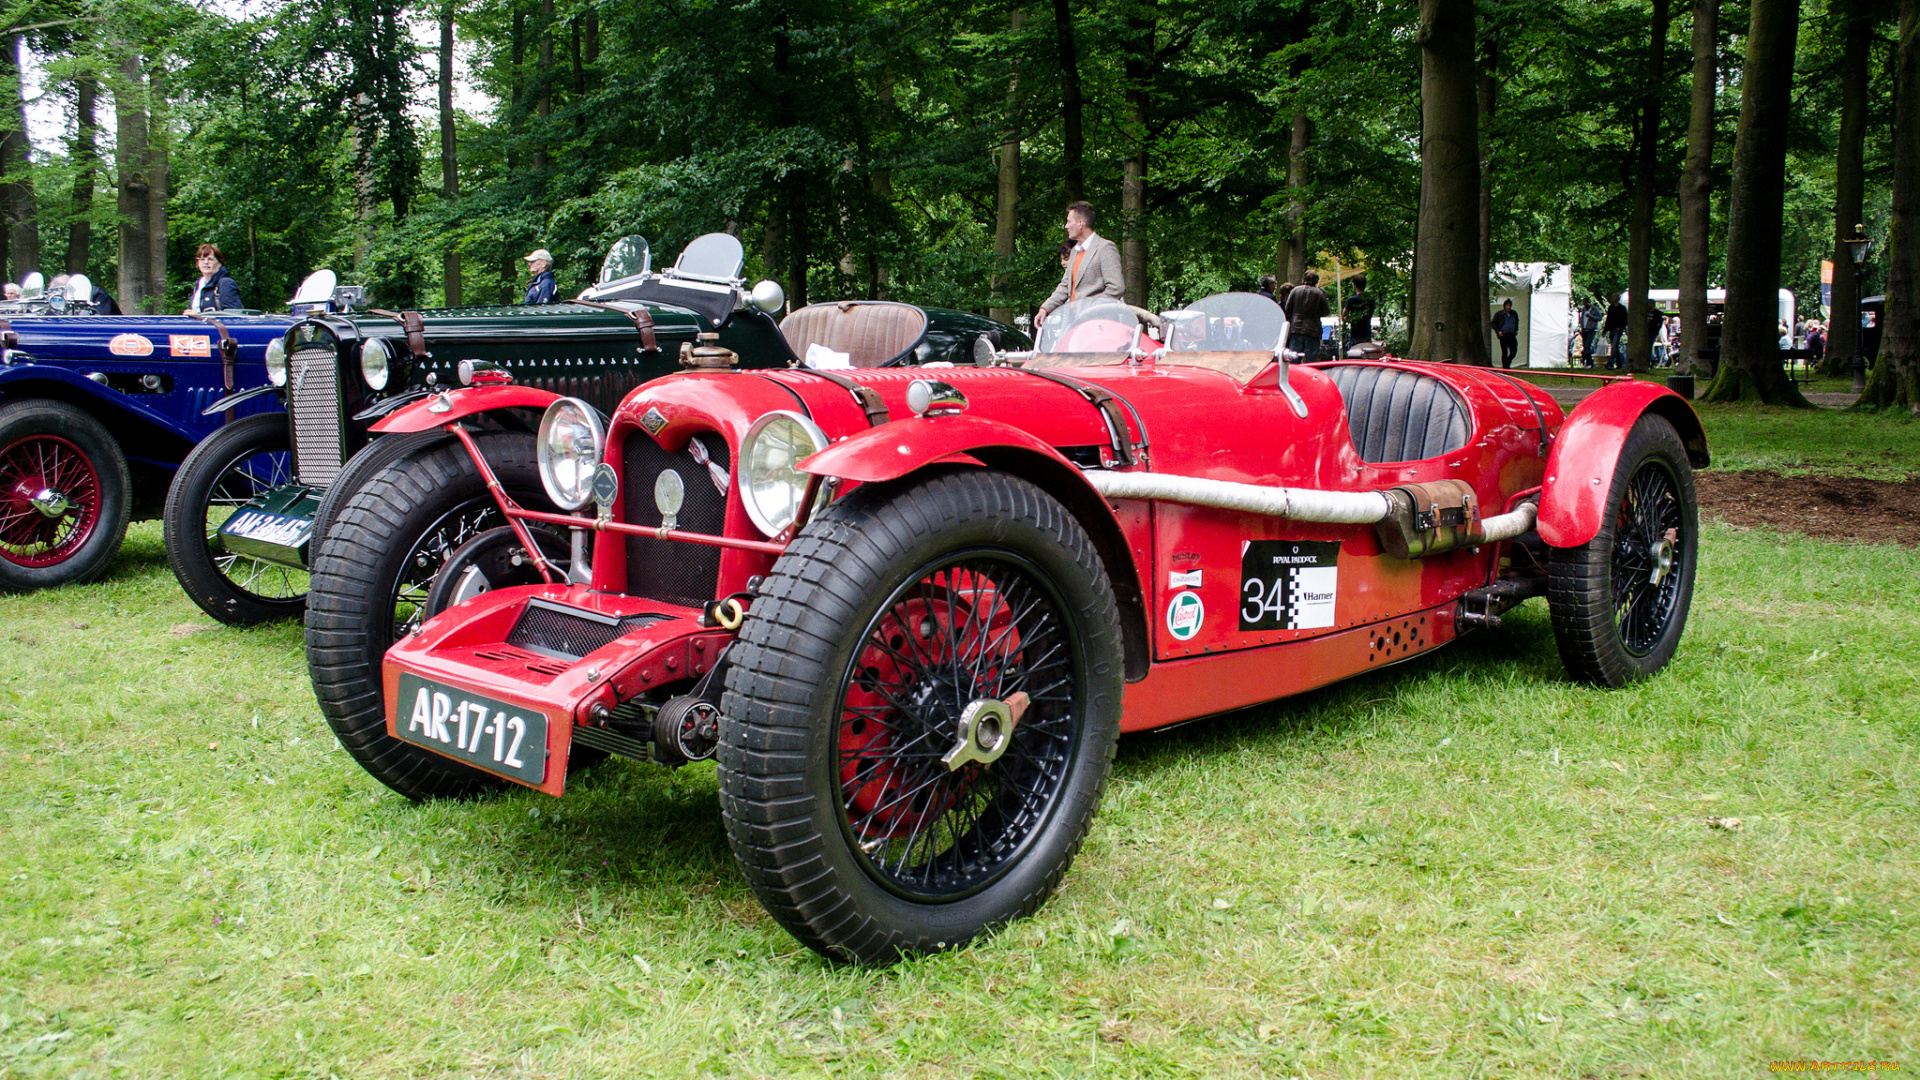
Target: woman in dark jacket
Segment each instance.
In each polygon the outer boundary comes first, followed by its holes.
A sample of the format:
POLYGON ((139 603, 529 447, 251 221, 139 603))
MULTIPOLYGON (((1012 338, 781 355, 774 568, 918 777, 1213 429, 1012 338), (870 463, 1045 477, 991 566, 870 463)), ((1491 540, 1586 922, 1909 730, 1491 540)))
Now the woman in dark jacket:
POLYGON ((186 314, 227 309, 238 309, 244 306, 236 283, 224 266, 221 252, 215 244, 203 243, 198 247, 196 260, 201 276, 191 289, 186 314))

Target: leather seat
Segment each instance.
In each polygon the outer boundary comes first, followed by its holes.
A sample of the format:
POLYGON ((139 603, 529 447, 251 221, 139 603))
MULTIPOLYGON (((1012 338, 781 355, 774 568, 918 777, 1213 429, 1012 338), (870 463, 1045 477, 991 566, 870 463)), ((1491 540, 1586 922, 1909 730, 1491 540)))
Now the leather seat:
POLYGON ((1393 367, 1352 364, 1330 366, 1323 369, 1333 379, 1348 408, 1351 437, 1363 461, 1376 464, 1424 460, 1465 447, 1471 430, 1466 407, 1441 379, 1393 367))
POLYGON ((928 321, 924 311, 909 304, 874 301, 842 301, 810 305, 788 314, 779 324, 782 334, 797 357, 804 361, 809 345, 816 344, 849 355, 852 367, 884 367, 910 357, 926 333, 928 321))

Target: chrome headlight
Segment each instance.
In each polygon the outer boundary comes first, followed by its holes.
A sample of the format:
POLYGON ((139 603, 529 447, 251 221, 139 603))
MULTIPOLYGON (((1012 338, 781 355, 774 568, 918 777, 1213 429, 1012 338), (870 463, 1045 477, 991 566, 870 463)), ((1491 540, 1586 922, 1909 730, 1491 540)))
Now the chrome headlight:
POLYGON ((275 339, 267 344, 265 351, 265 364, 267 376, 274 386, 286 386, 288 379, 287 352, 284 339, 275 339))
POLYGON ((371 390, 380 391, 387 386, 390 376, 392 362, 393 346, 385 339, 373 339, 365 342, 361 350, 361 373, 366 384, 371 390))
POLYGON ((750 428, 742 444, 739 469, 744 506, 754 525, 768 536, 776 536, 795 522, 810 475, 797 469, 798 462, 826 448, 829 442, 823 431, 809 419, 790 411, 774 411, 763 416, 750 428))
POLYGON ((605 432, 598 415, 592 407, 579 399, 563 398, 547 407, 537 432, 537 457, 543 486, 556 505, 567 511, 577 510, 591 499, 594 474, 605 447, 605 432))

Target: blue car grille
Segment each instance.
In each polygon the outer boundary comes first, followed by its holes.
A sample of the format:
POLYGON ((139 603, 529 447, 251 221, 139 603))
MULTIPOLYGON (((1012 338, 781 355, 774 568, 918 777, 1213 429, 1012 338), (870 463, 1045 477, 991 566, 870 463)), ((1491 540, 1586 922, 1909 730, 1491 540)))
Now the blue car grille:
MULTIPOLYGON (((624 453, 625 520, 632 525, 659 526, 662 518, 654 502, 655 481, 662 471, 671 467, 681 476, 686 494, 676 522, 680 530, 715 535, 724 535, 726 500, 706 468, 685 451, 670 454, 644 434, 635 432, 626 439, 624 453)), ((705 545, 630 535, 626 540, 627 593, 691 607, 701 606, 715 599, 722 548, 705 545)), ((723 474, 730 467, 729 449, 721 436, 704 432, 699 438, 723 474)))

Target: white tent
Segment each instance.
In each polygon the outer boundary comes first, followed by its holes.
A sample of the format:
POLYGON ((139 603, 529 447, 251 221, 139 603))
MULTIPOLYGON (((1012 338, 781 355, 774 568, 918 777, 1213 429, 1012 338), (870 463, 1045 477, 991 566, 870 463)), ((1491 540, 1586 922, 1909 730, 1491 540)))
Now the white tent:
MULTIPOLYGON (((1491 312, 1500 310, 1503 301, 1511 299, 1520 321, 1519 345, 1514 367, 1564 367, 1568 364, 1572 268, 1570 264, 1504 262, 1495 265, 1490 283, 1491 312)), ((1489 334, 1493 363, 1499 363, 1499 343, 1489 334)))

